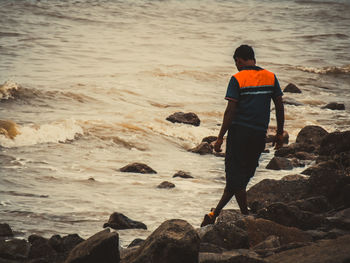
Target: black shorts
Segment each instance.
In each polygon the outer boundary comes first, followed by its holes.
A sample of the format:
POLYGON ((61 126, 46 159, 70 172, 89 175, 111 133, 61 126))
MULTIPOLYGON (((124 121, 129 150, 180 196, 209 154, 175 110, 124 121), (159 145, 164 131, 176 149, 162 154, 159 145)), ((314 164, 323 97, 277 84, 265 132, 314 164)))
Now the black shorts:
POLYGON ((265 147, 265 141, 266 133, 262 131, 239 125, 232 125, 229 129, 227 139, 225 162, 226 182, 226 189, 233 192, 240 190, 245 189, 251 177, 253 177, 261 154, 265 147))

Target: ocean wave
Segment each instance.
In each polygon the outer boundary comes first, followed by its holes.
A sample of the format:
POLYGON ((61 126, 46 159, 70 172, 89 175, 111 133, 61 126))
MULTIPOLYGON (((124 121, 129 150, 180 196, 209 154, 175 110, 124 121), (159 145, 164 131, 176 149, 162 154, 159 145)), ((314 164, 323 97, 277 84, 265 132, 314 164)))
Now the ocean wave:
POLYGON ((350 74, 350 65, 346 65, 342 66, 332 66, 319 68, 309 67, 304 67, 300 66, 296 69, 306 72, 320 74, 350 74))
POLYGON ((14 97, 20 86, 16 83, 12 81, 6 81, 4 84, 0 85, 0 100, 6 100, 14 97))
POLYGON ((79 135, 83 134, 83 129, 77 124, 75 120, 71 119, 70 120, 66 120, 54 122, 49 124, 37 125, 23 126, 17 125, 17 127, 19 134, 12 139, 7 136, 0 134, 0 147, 10 148, 17 147, 34 145, 44 143, 57 143, 64 142, 75 139, 79 135))

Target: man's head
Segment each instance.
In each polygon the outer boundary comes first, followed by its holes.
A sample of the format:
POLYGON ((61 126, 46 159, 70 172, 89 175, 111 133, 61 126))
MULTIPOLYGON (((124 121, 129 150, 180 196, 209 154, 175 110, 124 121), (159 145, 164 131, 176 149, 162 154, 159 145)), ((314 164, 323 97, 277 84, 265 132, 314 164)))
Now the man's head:
POLYGON ((248 45, 241 45, 236 49, 234 54, 233 57, 235 61, 237 69, 240 71, 243 67, 250 66, 254 66, 256 62, 255 57, 254 51, 252 47, 248 45))

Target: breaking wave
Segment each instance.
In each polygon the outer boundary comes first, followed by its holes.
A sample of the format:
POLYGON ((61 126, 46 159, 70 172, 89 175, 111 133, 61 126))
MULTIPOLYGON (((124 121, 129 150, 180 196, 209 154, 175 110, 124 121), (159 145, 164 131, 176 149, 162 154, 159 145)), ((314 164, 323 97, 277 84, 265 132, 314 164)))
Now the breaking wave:
POLYGON ((36 125, 24 126, 17 125, 18 131, 19 129, 19 134, 12 139, 4 135, 0 134, 0 146, 7 148, 19 147, 24 146, 28 146, 43 143, 57 143, 64 142, 75 139, 76 136, 83 134, 83 129, 77 124, 75 120, 70 119, 70 120, 59 121, 52 123, 40 125, 36 125))
POLYGON ((12 81, 6 81, 4 84, 0 85, 0 100, 5 100, 16 97, 15 96, 15 94, 18 90, 20 86, 14 82, 12 81))
POLYGON ((318 68, 310 67, 300 67, 302 66, 297 67, 297 69, 305 72, 320 74, 350 74, 350 65, 347 65, 343 66, 334 66, 318 68))

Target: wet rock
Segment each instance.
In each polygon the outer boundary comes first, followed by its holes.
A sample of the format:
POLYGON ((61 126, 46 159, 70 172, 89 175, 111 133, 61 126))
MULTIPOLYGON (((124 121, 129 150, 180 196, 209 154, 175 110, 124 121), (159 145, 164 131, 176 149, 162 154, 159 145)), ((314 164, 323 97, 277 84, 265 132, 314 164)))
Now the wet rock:
POLYGON ((63 238, 59 235, 53 235, 48 241, 51 247, 55 249, 58 253, 68 252, 71 250, 80 243, 84 241, 83 237, 82 239, 78 234, 70 234, 68 235, 63 237, 63 238))
POLYGON ((165 263, 163 262, 172 263, 189 263, 198 262, 198 258, 200 243, 198 235, 190 224, 183 220, 175 219, 163 222, 145 241, 135 252, 128 255, 123 259, 123 263, 165 263))
POLYGON ((249 248, 248 237, 247 232, 242 229, 238 227, 232 222, 220 222, 215 224, 207 226, 201 229, 199 233, 201 242, 214 244, 215 245, 229 250, 241 248, 249 248))
MULTIPOLYGON (((291 158, 296 157, 298 158, 295 153, 302 152, 310 153, 310 156, 313 156, 318 147, 318 146, 315 145, 303 144, 294 143, 287 146, 285 146, 275 151, 275 156, 280 157, 284 157, 291 158)), ((313 157, 310 159, 312 160, 315 158, 313 157)))
POLYGON ((350 206, 350 176, 348 175, 337 180, 332 192, 330 193, 328 197, 333 206, 337 208, 349 208, 350 206))
POLYGON ((121 168, 120 169, 121 172, 130 172, 135 173, 150 174, 154 174, 158 173, 147 165, 142 163, 133 163, 128 165, 127 165, 121 168))
POLYGON ((315 155, 311 153, 305 152, 299 151, 301 152, 296 152, 294 155, 297 159, 302 160, 314 160, 316 159, 316 155, 315 155))
POLYGON ((347 131, 343 132, 335 132, 331 133, 324 137, 320 143, 320 147, 319 154, 328 156, 338 154, 344 152, 350 151, 350 131, 347 131))
POLYGON ((254 252, 250 250, 246 249, 236 249, 238 250, 226 251, 222 253, 200 253, 199 258, 199 262, 202 263, 228 263, 232 262, 237 263, 266 263, 266 261, 262 259, 254 252))
POLYGON ((296 158, 293 158, 289 161, 291 161, 293 167, 305 167, 305 162, 300 160, 296 158))
POLYGON ((240 210, 234 209, 225 209, 223 210, 222 210, 217 218, 216 222, 219 223, 224 222, 229 223, 227 222, 231 222, 235 223, 237 221, 242 219, 246 217, 246 216, 241 213, 240 210))
POLYGON ((227 250, 225 250, 225 249, 214 244, 203 242, 201 242, 200 245, 200 250, 199 250, 200 252, 215 253, 221 253, 227 250))
POLYGON ((319 215, 314 214, 310 212, 301 210, 297 206, 287 205, 283 203, 275 203, 258 211, 257 217, 262 218, 273 221, 277 223, 285 226, 296 227, 304 230, 311 229, 315 229, 324 225, 326 219, 319 215))
POLYGON ((208 136, 204 138, 203 137, 202 142, 206 142, 210 144, 211 143, 216 141, 217 140, 217 136, 208 136))
POLYGON ((342 103, 332 102, 328 104, 325 106, 321 108, 325 109, 338 110, 345 110, 345 105, 342 103))
POLYGON ((309 125, 310 126, 305 126, 298 134, 296 139, 296 143, 301 144, 312 145, 318 148, 320 144, 323 139, 328 133, 326 130, 319 126, 309 125))
POLYGON ((158 185, 157 188, 164 189, 168 189, 176 187, 174 186, 176 185, 172 183, 167 181, 164 181, 158 185))
POLYGON ((199 155, 212 154, 213 152, 213 146, 207 142, 203 142, 194 148, 190 150, 191 152, 201 154, 199 155))
POLYGON ((347 230, 350 230, 350 208, 348 208, 338 212, 331 217, 327 217, 328 222, 332 225, 331 226, 347 230))
POLYGON ((302 93, 302 91, 294 84, 293 83, 289 83, 284 89, 283 92, 296 93, 302 93))
POLYGON ((10 226, 6 223, 1 223, 0 226, 0 237, 11 237, 13 236, 13 232, 10 226))
POLYGON ((7 241, 3 240, 0 241, 0 258, 19 260, 25 259, 28 258, 29 253, 30 245, 26 240, 18 239, 12 239, 7 241))
POLYGON ((270 161, 266 167, 266 169, 277 170, 291 170, 293 169, 293 165, 291 161, 286 158, 282 157, 273 157, 270 161))
POLYGON ((173 178, 178 177, 187 179, 190 178, 194 178, 194 177, 190 175, 190 173, 182 171, 180 171, 176 172, 173 176, 173 178))
MULTIPOLYGON (((276 133, 276 129, 272 129, 270 128, 269 127, 268 132, 266 136, 265 142, 268 143, 272 143, 274 140, 276 133)), ((287 131, 284 131, 283 134, 283 144, 286 144, 286 146, 289 142, 289 135, 287 131)))
POLYGON ((260 218, 254 219, 256 218, 248 217, 243 220, 243 222, 247 230, 249 241, 250 246, 253 247, 266 240, 270 236, 274 236, 278 237, 281 245, 285 245, 287 244, 299 242, 301 243, 313 241, 312 240, 311 236, 300 230, 294 227, 289 227, 276 223, 272 221, 260 218))
POLYGON ((132 220, 123 214, 122 213, 114 212, 110 217, 108 222, 103 225, 104 228, 109 227, 117 230, 120 229, 147 229, 147 227, 144 223, 132 220))
POLYGON ((302 180, 306 179, 306 177, 302 175, 298 174, 291 174, 293 175, 288 175, 283 177, 283 178, 280 179, 283 181, 289 181, 302 180))
POLYGON ((304 105, 304 104, 292 98, 283 96, 283 103, 287 105, 300 106, 304 105))
POLYGON ((119 245, 119 238, 118 233, 115 232, 111 233, 108 228, 94 235, 78 245, 70 252, 68 257, 65 263, 94 263, 98 262, 111 263, 116 263, 120 262, 119 245))
POLYGON ((252 186, 247 193, 248 205, 253 211, 252 204, 256 202, 260 204, 260 208, 267 206, 273 203, 280 202, 287 203, 299 200, 309 196, 307 196, 307 192, 309 188, 307 179, 302 179, 290 181, 268 179, 264 179, 257 184, 252 186))
POLYGON ((253 247, 254 250, 261 249, 267 249, 276 248, 281 246, 280 239, 278 236, 272 235, 268 237, 263 241, 253 247))
POLYGON ((139 246, 146 240, 138 238, 136 239, 135 239, 128 245, 128 249, 129 248, 137 246, 139 246))
POLYGON ((319 263, 342 262, 348 262, 350 255, 350 251, 349 247, 350 241, 350 234, 333 240, 322 240, 312 244, 305 246, 281 252, 268 257, 265 259, 270 263, 296 263, 294 262, 303 263, 312 263, 316 262, 319 263))
POLYGON ((319 163, 309 167, 300 174, 307 175, 317 174, 319 172, 321 172, 326 169, 332 169, 337 170, 340 168, 336 162, 332 160, 328 161, 327 161, 319 163))
POLYGON ((191 112, 189 113, 179 112, 177 112, 167 117, 166 120, 167 120, 173 123, 181 123, 188 124, 196 126, 199 126, 200 124, 200 120, 196 114, 191 112))

